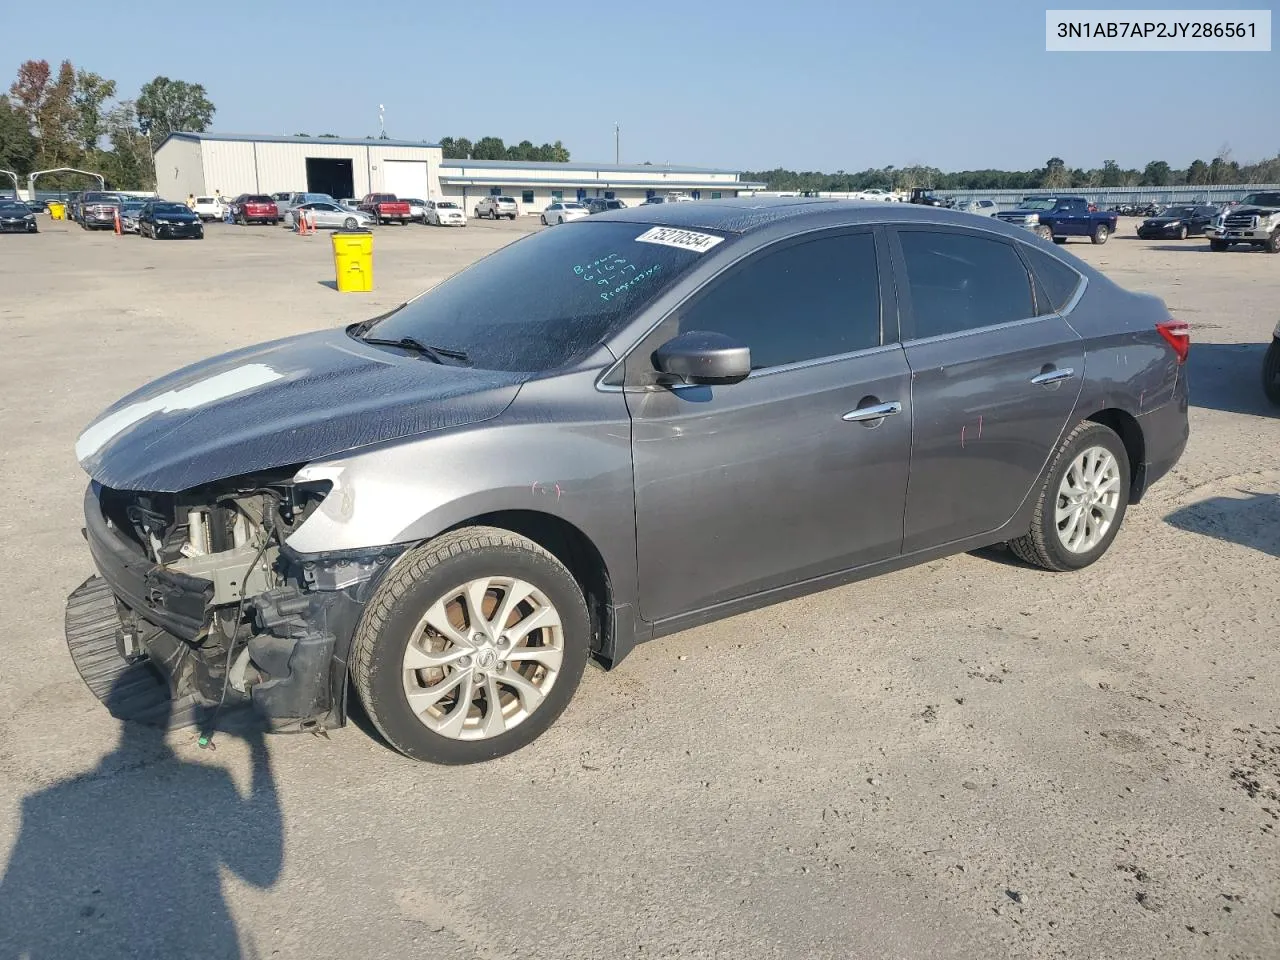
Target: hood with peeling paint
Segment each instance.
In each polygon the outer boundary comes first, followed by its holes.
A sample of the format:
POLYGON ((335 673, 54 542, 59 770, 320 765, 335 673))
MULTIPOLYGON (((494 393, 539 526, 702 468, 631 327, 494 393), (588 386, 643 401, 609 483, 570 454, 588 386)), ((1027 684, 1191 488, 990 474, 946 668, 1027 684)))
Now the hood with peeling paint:
POLYGON ((174 492, 222 479, 317 459, 356 448, 494 418, 511 404, 527 374, 442 365, 402 351, 364 344, 338 329, 301 335, 225 354, 169 374, 116 402, 88 426, 76 444, 76 458, 93 479, 111 488, 174 492))

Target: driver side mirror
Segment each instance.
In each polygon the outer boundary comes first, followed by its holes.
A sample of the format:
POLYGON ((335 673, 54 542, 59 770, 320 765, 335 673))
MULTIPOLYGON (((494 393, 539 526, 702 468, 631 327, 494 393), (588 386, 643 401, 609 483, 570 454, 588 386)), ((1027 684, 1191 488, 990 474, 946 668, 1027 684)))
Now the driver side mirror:
POLYGON ((751 372, 750 348, 729 337, 715 332, 690 331, 679 335, 663 344, 653 352, 652 361, 656 369, 684 384, 732 384, 744 380, 751 372))

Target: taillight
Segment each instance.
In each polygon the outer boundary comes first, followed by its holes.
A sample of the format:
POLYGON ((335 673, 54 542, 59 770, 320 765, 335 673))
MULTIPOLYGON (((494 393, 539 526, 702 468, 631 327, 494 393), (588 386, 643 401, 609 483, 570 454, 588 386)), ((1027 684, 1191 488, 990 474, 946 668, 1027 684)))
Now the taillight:
POLYGON ((1173 350, 1180 364, 1185 362, 1189 353, 1190 341, 1190 328, 1188 322, 1171 319, 1170 320, 1156 324, 1156 329, 1173 350))

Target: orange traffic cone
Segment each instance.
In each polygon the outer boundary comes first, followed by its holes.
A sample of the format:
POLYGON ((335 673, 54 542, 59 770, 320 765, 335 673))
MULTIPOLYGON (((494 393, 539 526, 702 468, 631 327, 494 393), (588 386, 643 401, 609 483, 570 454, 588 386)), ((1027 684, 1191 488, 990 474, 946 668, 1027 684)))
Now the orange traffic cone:
POLYGON ((118 236, 122 235, 122 227, 119 209, 118 207, 114 209, 114 233, 118 236))

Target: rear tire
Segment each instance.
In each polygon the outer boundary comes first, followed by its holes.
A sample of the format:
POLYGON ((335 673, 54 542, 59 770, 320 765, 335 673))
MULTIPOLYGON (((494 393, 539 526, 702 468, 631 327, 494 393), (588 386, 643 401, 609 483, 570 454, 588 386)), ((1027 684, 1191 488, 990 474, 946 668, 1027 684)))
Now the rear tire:
POLYGON ((1101 245, 1106 243, 1110 235, 1110 228, 1105 224, 1098 224, 1090 238, 1092 243, 1096 245, 1101 245))
POLYGON ((1275 405, 1280 406, 1280 339, 1273 339, 1264 357, 1262 380, 1264 392, 1269 401, 1275 405))
POLYGON ((590 648, 590 623, 583 595, 572 575, 554 556, 527 538, 492 527, 465 527, 417 547, 401 559, 376 590, 355 632, 350 673, 353 684, 373 723, 393 748, 414 759, 442 764, 468 764, 492 759, 526 746, 548 729, 568 704, 581 679, 590 648), (527 616, 549 624, 510 638, 527 616), (515 586, 526 597, 501 614, 515 586), (477 596, 478 617, 473 617, 466 595, 477 596), (526 637, 537 636, 537 645, 526 645, 526 637), (442 622, 451 633, 443 633, 434 625, 442 622))
POLYGON ((1009 542, 1010 549, 1023 561, 1047 570, 1059 572, 1080 569, 1095 562, 1107 551, 1119 531, 1128 505, 1131 482, 1130 464, 1123 442, 1111 429, 1092 421, 1083 421, 1070 432, 1060 445, 1050 464, 1037 499, 1029 533, 1009 542), (1105 461, 1105 468, 1093 475, 1092 464, 1105 461), (1099 535, 1092 539, 1087 535, 1091 528, 1099 535), (1081 541, 1072 543, 1075 534, 1080 534, 1081 541), (1091 459, 1099 450, 1110 457, 1099 455, 1091 459), (1105 487, 1101 500, 1095 499, 1105 487))

